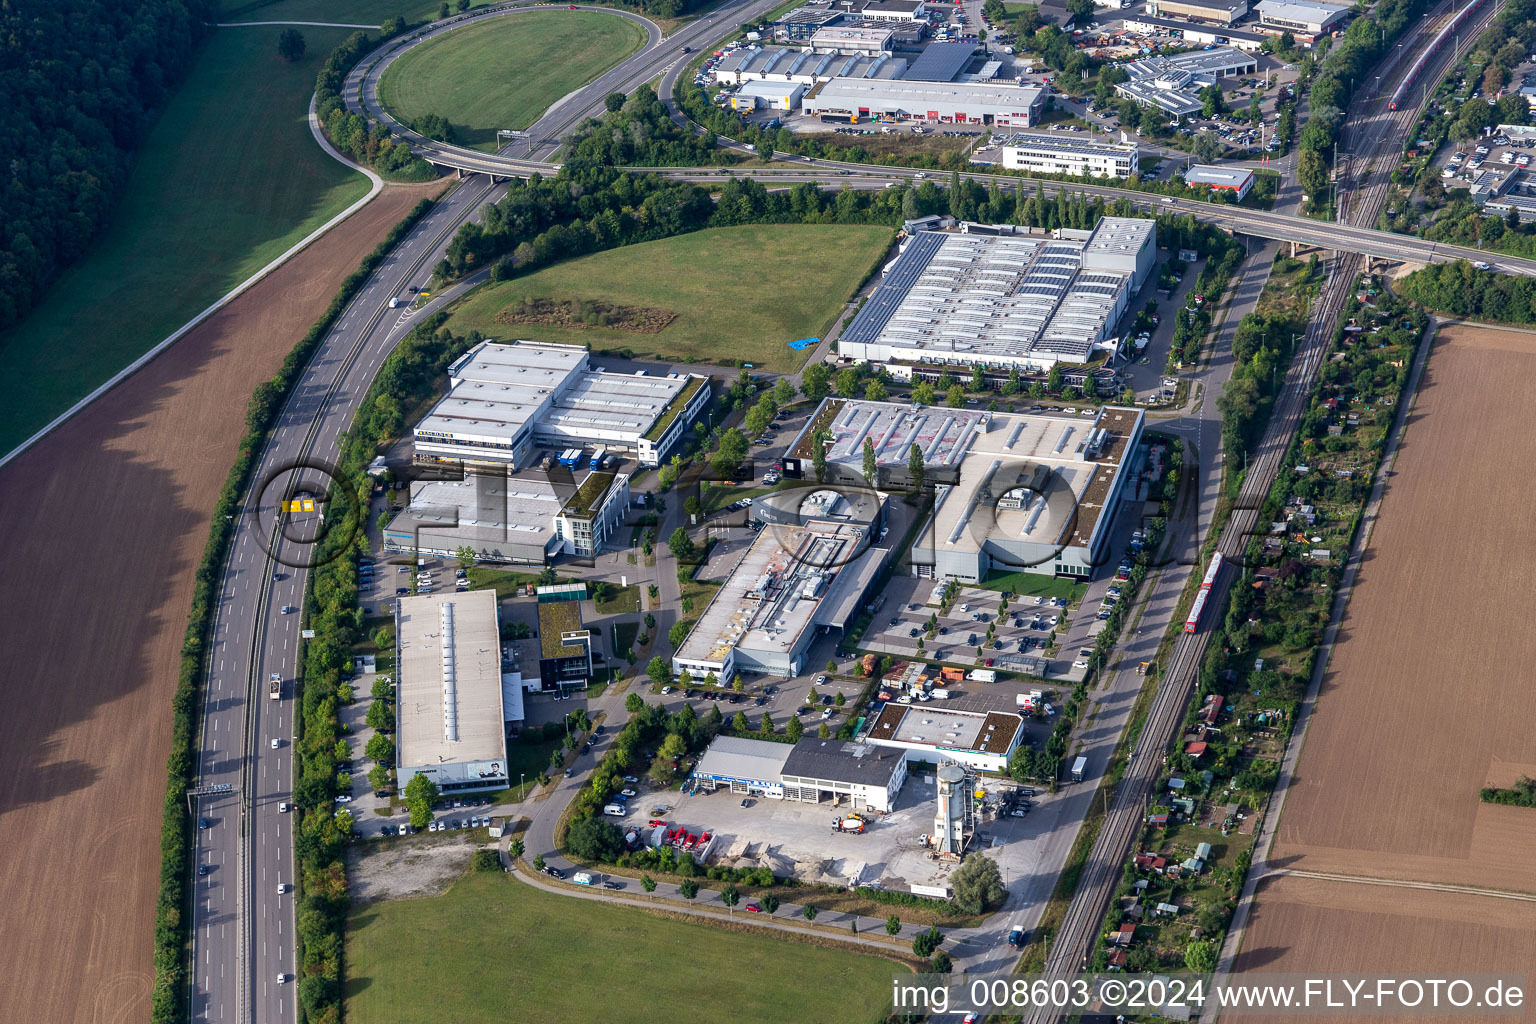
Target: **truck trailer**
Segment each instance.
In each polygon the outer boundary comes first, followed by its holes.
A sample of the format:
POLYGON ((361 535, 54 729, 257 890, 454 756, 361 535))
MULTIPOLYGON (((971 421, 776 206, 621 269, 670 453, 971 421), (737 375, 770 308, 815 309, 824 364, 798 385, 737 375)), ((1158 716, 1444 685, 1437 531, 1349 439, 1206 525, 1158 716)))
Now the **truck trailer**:
POLYGON ((273 672, 269 678, 269 698, 275 700, 281 699, 282 693, 282 678, 280 673, 273 672))

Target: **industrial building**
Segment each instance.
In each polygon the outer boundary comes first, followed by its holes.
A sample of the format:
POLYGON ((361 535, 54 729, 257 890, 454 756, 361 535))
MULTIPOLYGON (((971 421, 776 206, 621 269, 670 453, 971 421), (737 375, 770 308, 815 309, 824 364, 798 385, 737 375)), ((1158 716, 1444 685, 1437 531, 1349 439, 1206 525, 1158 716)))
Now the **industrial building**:
POLYGON ((974 57, 977 49, 973 43, 936 41, 929 44, 901 77, 905 81, 949 82, 959 80, 974 57))
POLYGON ((559 450, 602 444, 610 453, 632 455, 644 466, 659 466, 709 399, 708 378, 690 374, 647 375, 610 373, 589 367, 589 354, 583 347, 526 342, 502 343, 485 341, 460 357, 449 369, 450 390, 415 427, 412 438, 417 462, 523 467, 532 463, 543 446, 559 450))
POLYGON ((673 672, 687 671, 697 681, 713 673, 719 685, 726 685, 739 673, 792 677, 805 671, 807 654, 817 636, 832 629, 843 629, 864 602, 888 551, 871 546, 871 529, 858 523, 819 519, 796 525, 765 527, 749 545, 673 657, 673 672))
POLYGON ((880 284, 838 341, 840 355, 883 365, 888 372, 907 378, 914 363, 1046 371, 1059 362, 1085 363, 1096 348, 1112 348, 1111 335, 1156 261, 1155 220, 1105 217, 1090 232, 1062 228, 1056 235, 917 232, 884 275, 880 284))
POLYGON ((956 702, 914 704, 886 703, 876 715, 865 738, 869 745, 901 750, 907 760, 937 763, 954 762, 979 771, 1000 773, 1006 770, 1009 756, 1023 737, 1023 724, 1017 712, 983 709, 983 702, 968 702, 969 710, 956 702))
POLYGON ((744 82, 730 97, 731 109, 751 111, 762 105, 773 110, 789 112, 798 109, 806 88, 804 84, 757 80, 744 82))
POLYGON ((973 437, 959 466, 956 483, 939 487, 933 512, 909 558, 918 575, 980 583, 991 572, 1027 572, 1086 580, 1110 558, 1113 523, 1123 496, 1135 497, 1132 481, 1139 461, 1143 414, 1135 409, 1105 406, 1091 423, 1041 415, 993 414, 973 437))
POLYGON ((815 52, 832 54, 872 56, 891 52, 893 45, 894 30, 886 25, 855 23, 841 23, 821 27, 811 36, 811 47, 815 52))
POLYGON ((396 711, 396 763, 398 788, 401 792, 416 774, 428 775, 445 795, 504 788, 508 784, 506 736, 496 595, 492 590, 409 597, 399 600, 395 613, 397 694, 396 711))
POLYGON ((1136 14, 1126 19, 1125 26, 1132 31, 1152 35, 1161 32, 1190 44, 1203 45, 1228 45, 1246 52, 1257 53, 1272 35, 1267 33, 1236 29, 1229 26, 1208 26, 1167 18, 1136 14))
POLYGON ((536 468, 513 474, 503 467, 464 472, 461 479, 427 480, 412 482, 408 506, 381 528, 384 552, 422 556, 454 557, 463 546, 474 550, 476 561, 503 564, 543 565, 562 554, 588 558, 599 553, 621 524, 629 503, 629 475, 595 471, 581 478, 578 473, 562 471, 558 479, 536 468))
POLYGON ((865 79, 899 79, 908 68, 906 59, 887 56, 849 56, 833 53, 818 53, 811 50, 783 47, 762 49, 739 49, 722 59, 715 72, 715 80, 722 85, 733 85, 755 81, 794 83, 809 86, 838 77, 865 79))
POLYGON ((854 742, 805 738, 794 744, 721 735, 711 742, 690 777, 699 788, 711 791, 724 788, 737 795, 812 803, 844 801, 855 811, 890 812, 906 776, 906 756, 886 748, 854 742))
POLYGON ((382 528, 383 551, 390 554, 451 557, 465 545, 475 550, 477 561, 507 564, 544 565, 560 551, 553 522, 575 488, 571 485, 561 488, 547 476, 534 470, 513 476, 504 471, 488 470, 480 472, 466 472, 461 480, 416 481, 411 486, 408 506, 382 528))
POLYGON ((1256 7, 1262 25, 1270 29, 1290 31, 1298 37, 1314 38, 1337 31, 1347 20, 1352 9, 1349 5, 1314 2, 1314 0, 1260 0, 1256 7))
POLYGON ((1029 132, 1006 136, 993 140, 1001 148, 1002 164, 1005 168, 1037 173, 1116 178, 1131 178, 1139 172, 1139 147, 1133 142, 1119 144, 1066 137, 1061 133, 1029 132))
POLYGON ((1214 191, 1226 192, 1235 201, 1239 201, 1247 196, 1255 184, 1255 174, 1249 169, 1196 164, 1186 168, 1183 175, 1185 182, 1192 186, 1205 186, 1214 191))
POLYGON ((883 21, 903 23, 913 23, 927 21, 929 12, 924 0, 863 0, 858 3, 846 3, 842 5, 856 12, 860 18, 869 21, 883 21))
POLYGON ((795 743, 780 769, 784 799, 810 803, 847 801, 853 810, 884 813, 892 810, 907 774, 906 755, 872 744, 806 737, 795 743))
POLYGON ((773 24, 773 36, 776 41, 808 42, 817 30, 825 26, 842 22, 845 16, 843 11, 808 6, 791 11, 773 24))
POLYGON ((824 452, 829 485, 863 485, 863 443, 869 439, 876 456, 876 487, 891 491, 909 488, 908 465, 914 444, 922 451, 925 481, 935 486, 935 507, 908 556, 917 575, 980 582, 991 571, 1030 572, 1084 579, 1107 560, 1114 517, 1132 479, 1139 459, 1143 416, 1138 410, 1105 405, 1093 421, 1043 414, 1009 413, 827 398, 785 454, 784 473, 798 479, 811 472, 811 438, 824 430, 828 438, 824 452))
POLYGON ((1148 0, 1146 7, 1147 13, 1156 16, 1179 18, 1216 25, 1231 26, 1241 20, 1249 11, 1249 0, 1148 0))
POLYGON ((1200 91, 1224 78, 1256 73, 1258 67, 1256 57, 1230 46, 1222 46, 1214 49, 1193 51, 1167 56, 1153 56, 1124 66, 1130 79, 1115 86, 1117 94, 1139 103, 1155 105, 1175 116, 1188 116, 1202 110, 1200 91))
POLYGON ((806 115, 864 121, 868 119, 1027 127, 1037 124, 1044 107, 1044 91, 1037 87, 1021 85, 1008 81, 968 82, 944 82, 860 79, 837 77, 808 92, 801 104, 806 115))

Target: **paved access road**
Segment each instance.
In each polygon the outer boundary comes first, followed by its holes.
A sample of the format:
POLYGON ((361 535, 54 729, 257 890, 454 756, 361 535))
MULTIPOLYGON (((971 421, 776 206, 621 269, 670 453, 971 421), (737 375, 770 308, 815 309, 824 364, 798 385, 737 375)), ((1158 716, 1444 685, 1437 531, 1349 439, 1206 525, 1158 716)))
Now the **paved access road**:
POLYGON ((279 531, 274 504, 290 484, 301 484, 323 496, 330 482, 320 470, 284 471, 298 463, 333 464, 337 442, 385 358, 409 330, 412 318, 388 305, 391 298, 425 282, 454 232, 497 189, 487 178, 475 176, 442 201, 397 246, 344 311, 295 388, 260 459, 232 541, 228 563, 218 586, 210 642, 197 779, 200 786, 229 786, 229 791, 197 797, 193 818, 209 825, 196 831, 195 884, 190 1005, 194 1021, 295 1021, 293 816, 278 809, 290 799, 294 778, 293 751, 295 684, 299 654, 299 613, 305 589, 307 552, 318 523, 316 515, 297 515, 279 531), (281 680, 281 700, 268 697, 269 677, 275 672, 281 680))

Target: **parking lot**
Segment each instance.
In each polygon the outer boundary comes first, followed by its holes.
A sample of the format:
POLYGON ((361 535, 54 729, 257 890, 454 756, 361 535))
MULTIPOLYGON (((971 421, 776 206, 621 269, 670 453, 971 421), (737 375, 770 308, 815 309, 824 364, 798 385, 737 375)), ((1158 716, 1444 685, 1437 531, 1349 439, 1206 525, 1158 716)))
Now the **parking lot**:
MULTIPOLYGON (((696 834, 712 833, 711 862, 746 867, 769 866, 776 874, 834 886, 873 885, 904 891, 912 885, 944 885, 958 863, 936 859, 919 841, 932 830, 937 807, 934 775, 909 776, 891 813, 859 812, 869 822, 863 834, 836 832, 830 824, 839 809, 830 800, 815 804, 761 797, 747 799, 724 788, 685 795, 676 791, 642 792, 620 824, 644 827, 653 817, 696 834)), ((983 813, 972 848, 986 850, 997 859, 1006 879, 1019 879, 1032 872, 1042 852, 1039 845, 1051 832, 1070 823, 1060 821, 1060 796, 1029 791, 1030 812, 1020 817, 995 814, 1004 791, 1011 797, 1019 787, 988 782, 986 804, 994 811, 983 813)))

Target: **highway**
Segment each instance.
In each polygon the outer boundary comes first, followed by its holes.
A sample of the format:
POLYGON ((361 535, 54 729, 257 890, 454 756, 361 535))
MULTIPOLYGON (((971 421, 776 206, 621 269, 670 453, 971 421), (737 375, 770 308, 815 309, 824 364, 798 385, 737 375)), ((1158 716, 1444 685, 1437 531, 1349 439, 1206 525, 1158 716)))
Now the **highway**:
MULTIPOLYGON (((296 515, 279 529, 274 504, 292 487, 325 495, 330 482, 321 471, 290 469, 306 461, 319 466, 336 460, 336 443, 388 353, 408 331, 413 317, 389 308, 389 299, 425 282, 453 234, 497 189, 489 179, 475 176, 439 203, 391 253, 343 312, 294 389, 255 470, 219 584, 210 637, 197 780, 200 788, 230 787, 195 798, 194 825, 206 817, 209 827, 196 829, 190 1012, 193 1021, 296 1021, 293 817, 278 808, 292 798, 295 687, 300 647, 299 614, 283 610, 302 607, 309 549, 319 523, 314 515, 296 515), (268 678, 274 672, 282 679, 282 699, 268 698, 268 678)), ((433 299, 434 306, 457 293, 452 290, 433 299)))
MULTIPOLYGON (((291 793, 294 680, 298 666, 299 616, 282 610, 301 605, 307 573, 303 562, 318 523, 303 515, 278 526, 274 501, 299 485, 323 495, 329 484, 321 471, 291 466, 333 461, 336 442, 386 356, 411 327, 408 312, 388 309, 389 298, 425 283, 456 229, 498 191, 493 178, 557 170, 548 160, 572 125, 601 111, 607 93, 631 90, 661 75, 665 92, 685 63, 682 46, 701 47, 773 6, 772 0, 734 0, 665 40, 651 22, 643 49, 559 103, 530 129, 532 156, 521 159, 442 146, 395 126, 430 161, 471 173, 471 177, 418 224, 353 299, 297 384, 259 461, 218 590, 205 695, 198 784, 230 788, 198 797, 193 821, 206 816, 210 827, 196 832, 196 883, 192 928, 191 1010, 196 1021, 279 1021, 296 1020, 293 896, 276 890, 294 882, 290 818, 278 809, 291 793), (283 699, 272 702, 264 695, 269 675, 283 679, 283 699)), ((1347 225, 1074 183, 1071 191, 1129 199, 1150 211, 1189 213, 1241 233, 1397 260, 1476 259, 1479 253, 1371 230, 1391 161, 1365 162, 1352 183, 1347 225)), ((1051 970, 1076 969, 1103 913, 1102 884, 1112 885, 1158 769, 1155 755, 1134 760, 1084 873, 1080 892, 1052 949, 1051 970)), ((1244 497, 1261 499, 1290 439, 1359 260, 1347 255, 1337 260, 1325 295, 1289 374, 1265 440, 1251 462, 1244 497)), ((783 166, 747 172, 773 187, 808 181, 871 188, 915 177, 918 171, 798 159, 783 166)), ((1141 745, 1150 752, 1176 726, 1206 638, 1204 631, 1179 641, 1141 745)), ((348 106, 384 118, 375 98, 378 74, 409 45, 463 24, 457 20, 385 45, 361 62, 345 86, 348 106)), ((1367 111, 1346 133, 1345 152, 1395 157, 1400 132, 1411 125, 1410 112, 1383 117, 1367 111)), ((656 172, 705 184, 727 176, 713 169, 667 168, 656 172)), ((1499 256, 1488 261, 1512 273, 1536 274, 1536 262, 1499 256)), ((1253 511, 1235 513, 1225 546, 1236 548, 1253 511)), ((434 309, 471 285, 463 281, 431 300, 434 309)), ((996 180, 1033 190, 1034 180, 996 175, 996 180)))
MULTIPOLYGON (((1178 729, 1195 686, 1217 613, 1208 611, 1196 632, 1179 635, 1166 665, 1148 717, 1109 812, 1087 858, 1078 887, 1050 947, 1045 971, 1054 976, 1066 976, 1085 968, 1097 944, 1102 918, 1142 824, 1163 768, 1163 755, 1178 729)), ((1230 561, 1241 560, 1257 526, 1257 518, 1301 418, 1315 380, 1361 266, 1360 256, 1340 254, 1332 260, 1328 280, 1312 311, 1306 332, 1292 361, 1259 446, 1249 457, 1243 484, 1217 547, 1230 562, 1215 579, 1208 608, 1221 609, 1238 573, 1230 561)), ((1388 180, 1406 133, 1413 128, 1418 112, 1408 108, 1394 112, 1385 109, 1392 82, 1384 88, 1380 77, 1359 94, 1340 141, 1341 152, 1348 154, 1356 176, 1343 178, 1352 199, 1344 206, 1346 217, 1374 223, 1385 199, 1388 180)), ((1036 1022, 1056 1020, 1058 1012, 1041 1009, 1027 1019, 1036 1022)), ((1433 77, 1442 75, 1454 56, 1448 52, 1433 77)), ((1482 26, 1467 37, 1463 51, 1471 47, 1482 26)), ((1433 34, 1435 23, 1432 19, 1417 34, 1433 34)), ((1483 25, 1497 12, 1494 4, 1482 20, 1483 25)))

